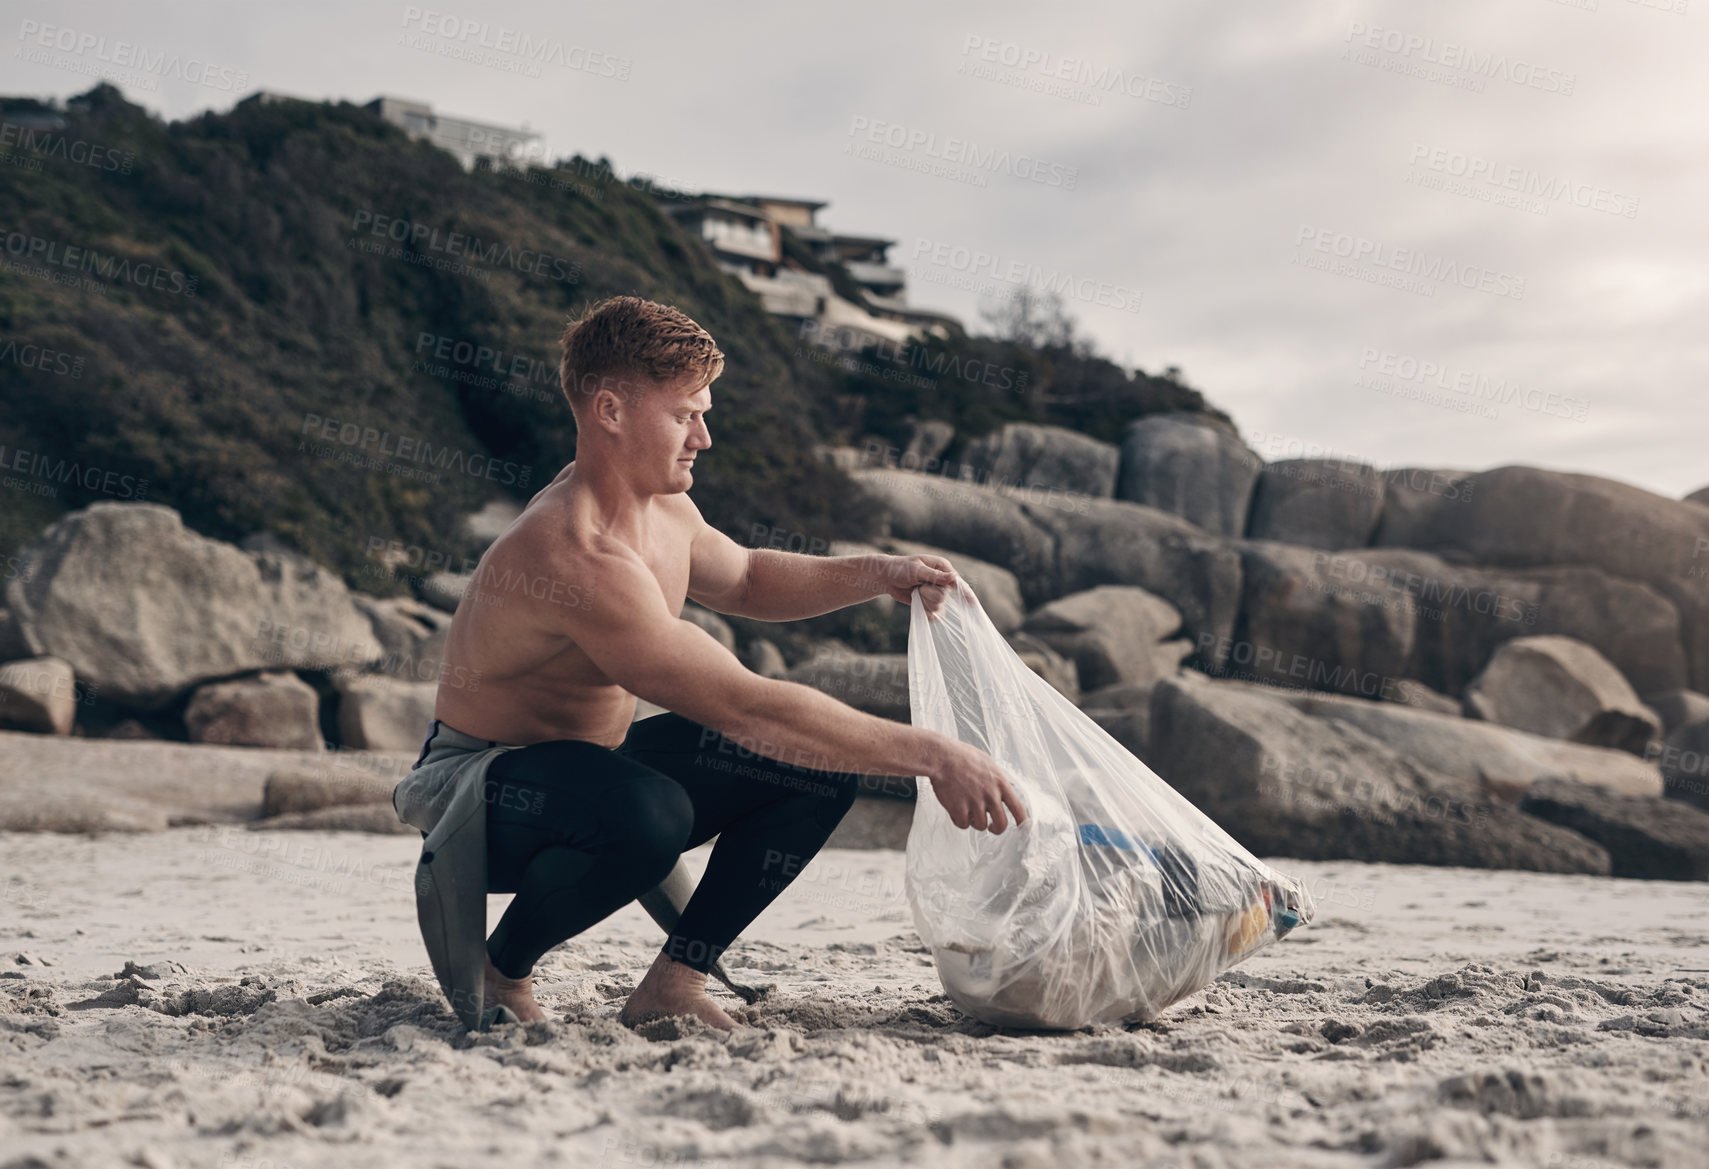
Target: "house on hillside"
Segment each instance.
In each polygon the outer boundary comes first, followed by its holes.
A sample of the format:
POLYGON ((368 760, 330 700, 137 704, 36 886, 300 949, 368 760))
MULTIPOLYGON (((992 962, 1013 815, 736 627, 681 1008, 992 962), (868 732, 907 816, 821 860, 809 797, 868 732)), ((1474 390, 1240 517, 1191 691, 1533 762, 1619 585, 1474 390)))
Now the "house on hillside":
POLYGON ((899 343, 921 330, 943 336, 960 324, 954 317, 909 307, 906 302, 906 273, 888 263, 887 249, 897 241, 876 237, 839 234, 820 226, 815 218, 826 202, 764 195, 710 196, 665 207, 684 228, 709 243, 719 263, 759 296, 766 311, 801 321, 816 321, 822 338, 844 329, 899 343), (783 239, 786 231, 818 261, 842 265, 862 291, 866 307, 840 295, 827 275, 807 270, 787 257, 783 239))
POLYGON ((363 106, 401 128, 413 138, 427 141, 457 157, 466 170, 489 169, 496 165, 517 165, 528 161, 542 162, 539 133, 435 113, 429 104, 405 99, 381 96, 363 106))

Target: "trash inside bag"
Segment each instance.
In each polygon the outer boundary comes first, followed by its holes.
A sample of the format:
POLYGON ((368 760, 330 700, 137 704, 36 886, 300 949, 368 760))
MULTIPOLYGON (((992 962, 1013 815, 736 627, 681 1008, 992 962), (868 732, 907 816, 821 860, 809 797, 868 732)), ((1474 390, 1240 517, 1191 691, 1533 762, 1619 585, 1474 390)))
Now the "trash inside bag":
POLYGON ((945 990, 962 1012, 997 1026, 1056 1030, 1148 1019, 1313 917, 1313 900, 1302 884, 1264 865, 1021 661, 989 619, 969 586, 961 580, 930 619, 916 594, 911 609, 908 660, 912 723, 978 746, 1000 763, 1030 817, 1001 834, 955 827, 923 777, 906 850, 906 887, 918 932, 931 952, 945 990))

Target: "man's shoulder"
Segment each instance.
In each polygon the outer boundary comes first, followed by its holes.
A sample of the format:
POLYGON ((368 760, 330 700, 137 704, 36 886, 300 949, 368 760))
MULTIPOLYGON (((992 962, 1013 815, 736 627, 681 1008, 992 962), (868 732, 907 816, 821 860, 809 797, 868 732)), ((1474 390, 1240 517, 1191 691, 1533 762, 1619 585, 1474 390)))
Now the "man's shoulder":
POLYGON ((698 525, 704 522, 698 507, 690 497, 687 491, 657 496, 657 501, 670 516, 698 525))

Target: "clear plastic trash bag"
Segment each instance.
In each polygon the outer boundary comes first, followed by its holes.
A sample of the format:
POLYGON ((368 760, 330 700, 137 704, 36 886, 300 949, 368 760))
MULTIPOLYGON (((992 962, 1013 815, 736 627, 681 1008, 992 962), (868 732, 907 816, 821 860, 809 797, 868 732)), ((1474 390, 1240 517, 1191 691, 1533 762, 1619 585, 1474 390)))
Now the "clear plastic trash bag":
POLYGON ((1091 1023, 1146 1020, 1314 916, 1313 900, 1301 883, 1264 865, 1021 661, 991 622, 969 586, 962 580, 929 620, 916 592, 911 609, 908 660, 912 723, 980 747, 1001 764, 1028 811, 1028 821, 1001 834, 955 827, 923 777, 906 850, 906 888, 918 932, 932 954, 946 992, 963 1012, 994 1025, 1039 1029, 1074 1029, 1091 1023))

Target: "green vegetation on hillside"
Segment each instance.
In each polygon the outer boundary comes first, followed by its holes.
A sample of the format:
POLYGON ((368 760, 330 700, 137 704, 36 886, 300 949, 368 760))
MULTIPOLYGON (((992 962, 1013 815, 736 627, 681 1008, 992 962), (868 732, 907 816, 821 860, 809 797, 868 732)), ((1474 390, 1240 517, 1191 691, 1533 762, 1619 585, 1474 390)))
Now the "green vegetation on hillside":
POLYGON ((0 268, 0 557, 17 551, 57 515, 102 499, 144 499, 176 507, 195 530, 227 540, 268 531, 342 571, 353 585, 382 593, 402 586, 375 575, 369 548, 394 542, 456 559, 473 551, 457 520, 497 496, 525 500, 574 456, 573 420, 555 385, 556 343, 566 317, 607 294, 634 293, 676 305, 709 328, 728 357, 715 392, 714 447, 697 470, 696 500, 709 520, 745 543, 756 525, 854 540, 871 534, 872 517, 841 474, 814 456, 815 443, 904 434, 907 415, 948 418, 969 434, 1014 418, 1058 422, 1114 439, 1127 418, 1154 410, 1203 408, 1193 391, 1165 391, 1094 358, 960 336, 921 349, 1026 371, 1024 393, 998 392, 980 379, 936 373, 929 388, 825 360, 715 263, 706 245, 684 233, 645 191, 616 180, 608 163, 575 158, 548 170, 465 173, 453 159, 350 103, 248 102, 228 112, 163 124, 104 84, 55 111, 29 99, 1 99, 0 224, 5 251, 0 268))

